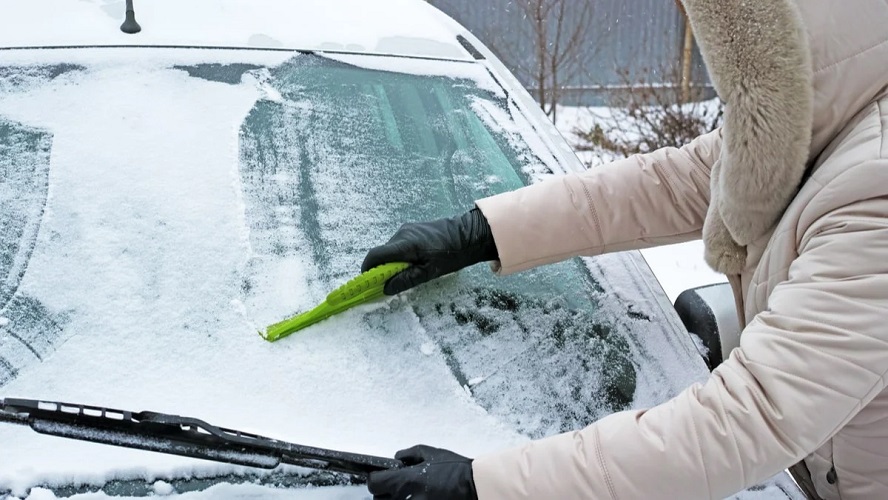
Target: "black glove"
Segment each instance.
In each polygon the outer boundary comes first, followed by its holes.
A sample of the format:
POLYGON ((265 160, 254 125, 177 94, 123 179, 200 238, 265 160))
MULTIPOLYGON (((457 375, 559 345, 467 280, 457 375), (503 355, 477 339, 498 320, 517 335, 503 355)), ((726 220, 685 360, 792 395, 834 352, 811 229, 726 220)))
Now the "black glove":
POLYGON ((368 488, 375 500, 472 500, 478 499, 472 474, 472 460, 452 452, 428 446, 421 445, 397 452, 395 458, 405 463, 408 467, 401 469, 383 471, 371 473, 369 477, 368 488))
POLYGON ((393 295, 428 281, 480 262, 497 260, 498 254, 489 224, 479 209, 475 208, 462 216, 420 223, 404 224, 386 244, 371 249, 366 256, 361 268, 363 272, 379 265, 391 262, 409 262, 411 266, 393 277, 384 285, 385 295, 393 295))

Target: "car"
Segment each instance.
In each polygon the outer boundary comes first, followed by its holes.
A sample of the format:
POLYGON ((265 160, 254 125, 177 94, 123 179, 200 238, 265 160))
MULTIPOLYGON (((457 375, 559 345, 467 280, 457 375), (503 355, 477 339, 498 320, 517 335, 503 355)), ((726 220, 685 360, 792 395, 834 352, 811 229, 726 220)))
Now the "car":
MULTIPOLYGON (((477 199, 584 168, 567 143, 494 54, 456 22, 420 0, 189 1, 15 0, 0 5, 0 395, 68 403, 55 409, 123 408, 197 417, 228 428, 310 446, 381 456, 420 442, 452 449, 471 456, 586 425, 615 411, 658 404, 709 374, 704 359, 645 262, 636 252, 570 260, 501 279, 480 265, 345 313, 271 344, 256 332, 322 301, 328 292, 358 274, 366 250, 383 242, 403 223, 454 215, 470 208, 477 199)), ((21 426, 0 425, 0 497, 93 492, 127 496, 192 492, 208 497, 246 495, 303 498, 367 498, 356 478, 285 465, 270 470, 44 436, 21 426)), ((740 496, 801 498, 785 475, 740 496)))

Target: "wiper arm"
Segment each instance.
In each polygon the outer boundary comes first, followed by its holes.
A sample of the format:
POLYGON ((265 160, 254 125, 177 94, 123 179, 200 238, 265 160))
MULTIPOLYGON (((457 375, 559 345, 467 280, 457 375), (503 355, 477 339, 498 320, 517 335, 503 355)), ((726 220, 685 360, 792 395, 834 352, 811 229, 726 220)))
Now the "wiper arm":
POLYGON ((402 467, 403 463, 398 460, 311 447, 279 441, 269 438, 214 426, 198 419, 146 411, 134 412, 82 405, 24 399, 0 398, 0 422, 27 425, 39 433, 105 444, 267 469, 286 464, 365 477, 371 472, 402 467))
POLYGON ((136 22, 135 17, 133 2, 133 0, 126 0, 126 4, 125 19, 124 23, 120 26, 121 31, 128 34, 133 34, 137 33, 141 31, 140 25, 136 22))

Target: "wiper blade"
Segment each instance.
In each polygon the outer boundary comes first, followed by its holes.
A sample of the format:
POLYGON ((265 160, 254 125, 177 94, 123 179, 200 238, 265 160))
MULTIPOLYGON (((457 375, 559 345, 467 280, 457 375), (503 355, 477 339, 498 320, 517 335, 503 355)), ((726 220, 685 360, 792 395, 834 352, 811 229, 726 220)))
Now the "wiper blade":
POLYGON ((267 469, 286 464, 365 477, 371 472, 403 467, 403 463, 395 459, 343 452, 294 444, 256 435, 218 427, 197 419, 147 411, 135 412, 83 405, 25 399, 0 398, 0 422, 27 425, 39 433, 92 442, 267 469))

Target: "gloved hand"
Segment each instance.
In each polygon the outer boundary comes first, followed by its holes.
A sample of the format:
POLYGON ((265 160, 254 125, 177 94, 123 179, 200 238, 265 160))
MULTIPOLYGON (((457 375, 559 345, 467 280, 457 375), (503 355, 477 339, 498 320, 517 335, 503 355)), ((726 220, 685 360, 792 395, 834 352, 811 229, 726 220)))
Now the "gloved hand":
POLYGON ((385 295, 393 295, 428 281, 480 262, 497 260, 498 254, 489 224, 479 209, 476 208, 461 216, 420 223, 404 224, 386 244, 371 249, 365 257, 361 270, 364 272, 379 265, 391 262, 409 262, 411 266, 393 277, 384 285, 385 295))
POLYGON ((396 453, 395 458, 405 463, 408 467, 401 469, 376 472, 370 474, 368 484, 369 491, 375 500, 470 500, 478 500, 472 473, 472 460, 452 452, 428 446, 420 445, 396 453))

